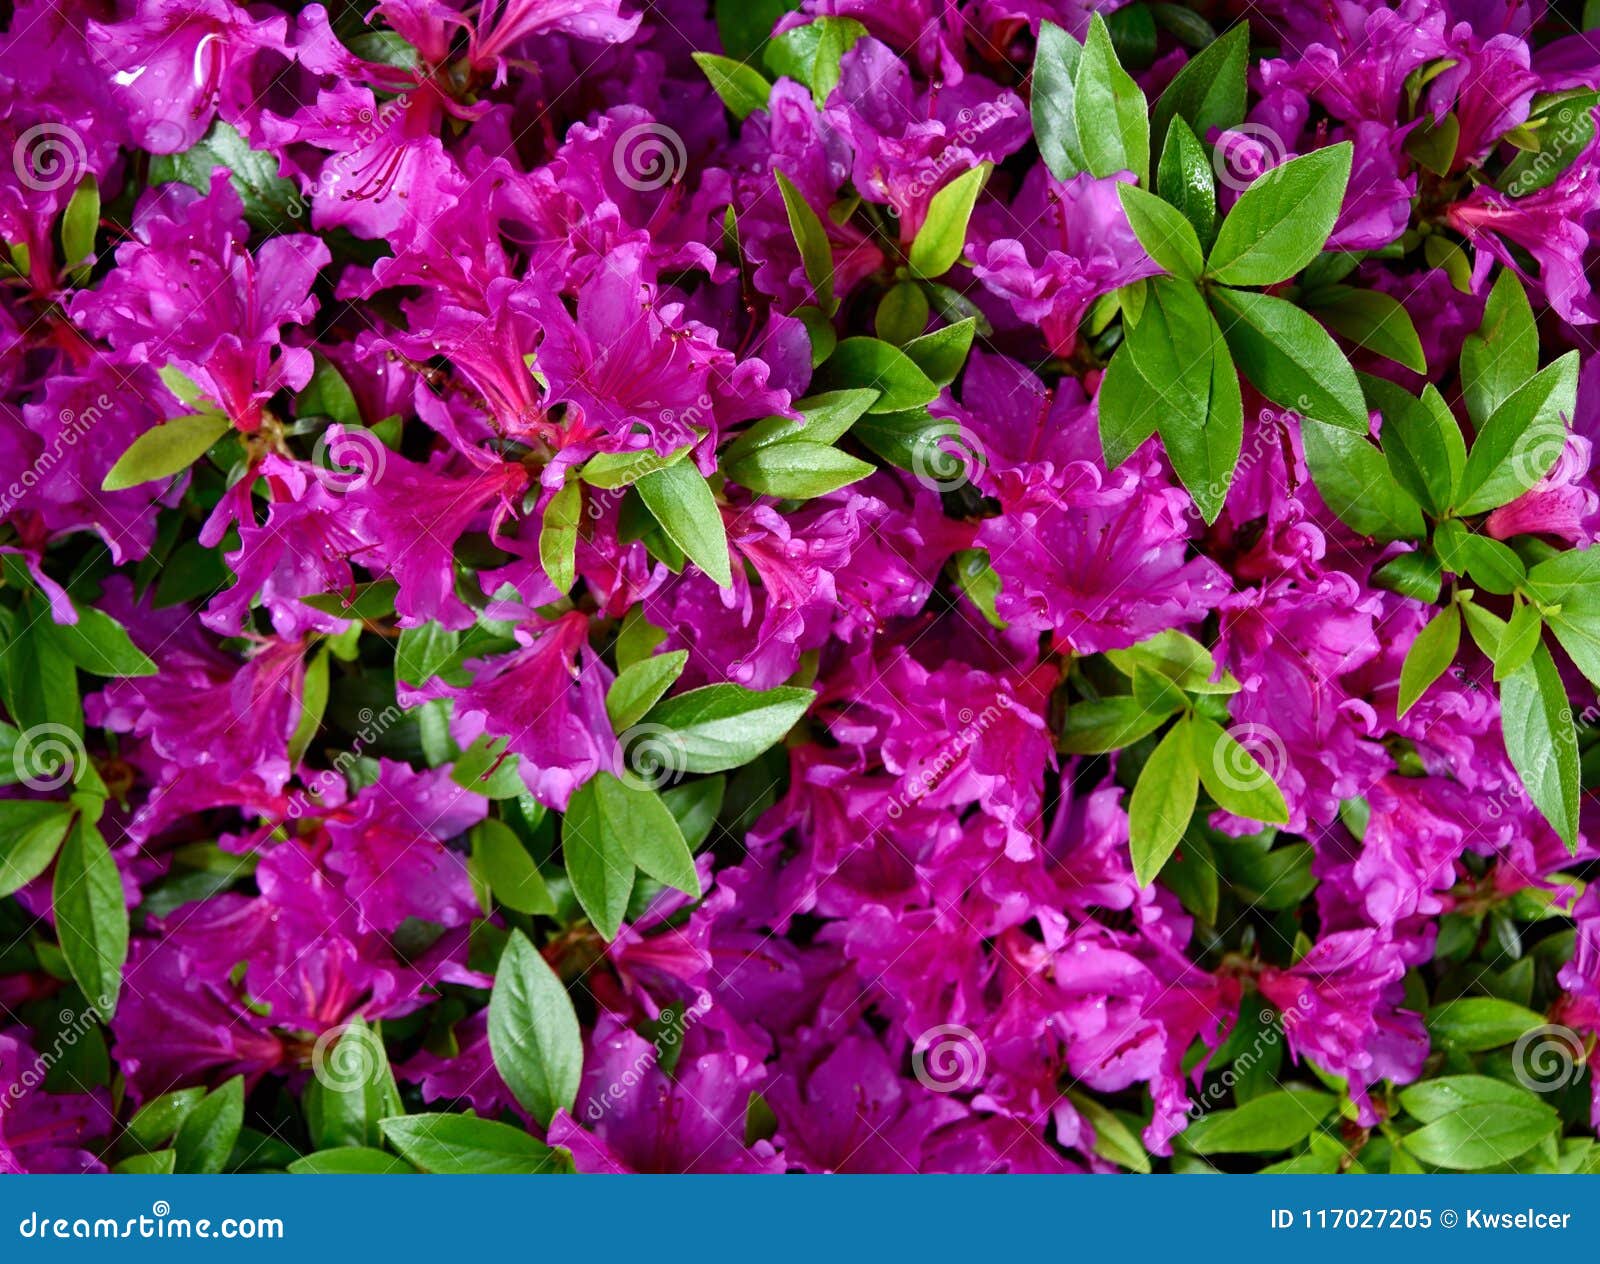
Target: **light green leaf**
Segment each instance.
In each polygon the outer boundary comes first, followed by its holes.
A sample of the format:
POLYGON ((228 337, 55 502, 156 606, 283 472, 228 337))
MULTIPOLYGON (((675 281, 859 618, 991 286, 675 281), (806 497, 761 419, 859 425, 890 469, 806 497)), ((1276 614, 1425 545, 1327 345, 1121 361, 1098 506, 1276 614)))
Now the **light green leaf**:
POLYGON ((878 339, 858 336, 842 340, 825 366, 827 376, 837 388, 873 388, 880 393, 868 410, 871 415, 924 408, 936 398, 939 388, 906 352, 878 339))
POLYGON ((1118 184, 1117 191, 1130 225, 1142 246, 1154 261, 1169 273, 1186 280, 1195 280, 1203 266, 1204 259, 1195 229, 1180 211, 1158 197, 1132 185, 1118 184))
POLYGON ((8 896, 35 879, 46 870, 62 845, 74 816, 68 803, 54 801, 0 799, 0 897, 8 896))
POLYGON ((1532 310, 1521 280, 1511 268, 1502 268, 1489 294, 1480 328, 1463 341, 1460 368, 1463 395, 1470 416, 1482 422, 1538 371, 1539 338, 1532 310))
POLYGON ((244 1109, 244 1088, 242 1076, 235 1075, 209 1094, 185 1116, 177 1131, 173 1144, 177 1171, 189 1174, 217 1174, 223 1170, 242 1129, 244 1109))
POLYGON ((635 483, 640 496, 670 540, 721 588, 729 588, 732 582, 727 538, 720 511, 706 479, 690 462, 685 461, 646 475, 635 483))
POLYGON ((1305 267, 1322 249, 1338 217, 1350 173, 1353 148, 1350 142, 1343 142, 1293 158, 1261 175, 1243 192, 1223 222, 1207 261, 1207 273, 1226 285, 1267 286, 1287 279, 1305 267))
POLYGON ((1399 682, 1398 715, 1402 718, 1428 689, 1453 663, 1460 645, 1461 619, 1459 607, 1453 602, 1436 614, 1417 636, 1409 650, 1403 663, 1399 682))
POLYGON ((81 668, 94 674, 110 678, 154 675, 157 669, 153 661, 135 645, 121 624, 95 607, 79 604, 77 624, 51 624, 51 632, 65 654, 81 668))
POLYGON ((1555 464, 1567 441, 1567 421, 1574 415, 1579 363, 1579 352, 1571 350, 1508 395, 1481 426, 1469 452, 1455 508, 1464 515, 1482 512, 1511 502, 1544 476, 1555 464))
POLYGON ((1159 742, 1146 763, 1135 786, 1129 804, 1130 847, 1136 881, 1143 887, 1152 882, 1177 846, 1189 824, 1198 795, 1199 770, 1194 757, 1193 739, 1187 717, 1179 719, 1159 742))
POLYGON ((1146 99, 1135 81, 1121 68, 1103 16, 1093 14, 1074 78, 1074 107, 1078 120, 1093 120, 1093 127, 1078 127, 1078 137, 1087 169, 1100 178, 1131 170, 1140 184, 1148 184, 1150 153, 1150 126, 1146 99))
POLYGON ((672 697, 658 704, 646 717, 646 722, 670 730, 685 772, 706 773, 725 771, 747 763, 782 739, 806 711, 814 696, 813 690, 783 686, 758 693, 733 684, 713 684, 672 697))
POLYGON ((869 477, 876 467, 829 446, 796 440, 760 449, 740 461, 725 465, 724 472, 734 482, 759 493, 790 500, 805 500, 820 496, 869 477))
POLYGON ((126 489, 150 481, 167 478, 186 470, 232 427, 227 417, 214 413, 202 413, 175 418, 158 425, 140 436, 131 444, 106 475, 102 485, 104 490, 111 491, 126 489))
POLYGON ((1202 784, 1219 807, 1235 816, 1268 824, 1287 824, 1287 808, 1281 792, 1271 776, 1250 751, 1212 720, 1197 714, 1190 719, 1195 758, 1202 784))
POLYGON ((87 999, 107 1022, 114 1015, 128 949, 129 921, 119 869, 97 827, 80 815, 68 832, 57 859, 53 885, 52 902, 60 945, 74 980, 87 999))
POLYGON ((1255 1098, 1234 1110, 1212 1112, 1195 1121, 1182 1135, 1184 1145, 1200 1154, 1269 1154, 1293 1148, 1315 1133, 1339 1103, 1332 1093, 1296 1088, 1271 1092, 1255 1098))
POLYGON ((1032 80, 1031 108, 1033 127, 1041 156, 1052 174, 1059 180, 1066 181, 1088 168, 1078 136, 1075 96, 1075 81, 1083 49, 1082 45, 1057 24, 1044 19, 1040 24, 1032 80))
POLYGON ((1362 290, 1340 285, 1318 292, 1313 310, 1324 323, 1359 347, 1398 363, 1419 373, 1427 373, 1426 357, 1412 319, 1403 305, 1390 295, 1375 290, 1362 290))
POLYGON ((582 516, 582 492, 580 482, 569 481, 549 500, 544 511, 539 538, 539 550, 542 568, 554 587, 563 594, 568 593, 576 582, 575 555, 579 526, 582 516))
POLYGON ((461 1114, 427 1113, 382 1120, 382 1130, 389 1143, 406 1159, 421 1170, 444 1175, 512 1175, 555 1174, 570 1171, 570 1159, 564 1150, 553 1149, 515 1127, 495 1121, 461 1114))
POLYGON ((1540 643, 1525 664, 1507 676, 1500 686, 1501 718, 1507 754, 1534 803, 1569 849, 1575 852, 1578 826, 1579 778, 1577 739, 1564 686, 1548 649, 1540 643))
POLYGON ((1543 1016, 1511 1002, 1493 997, 1473 997, 1454 1000, 1433 1007, 1426 1015, 1426 1024, 1430 1035, 1437 1044, 1471 1053, 1509 1045, 1526 1032, 1543 1025, 1543 1016))
POLYGON ((608 690, 605 701, 608 715, 614 730, 620 733, 638 723, 680 676, 688 660, 688 650, 681 650, 642 659, 631 664, 620 672, 608 690))
POLYGON ((758 109, 766 108, 772 86, 761 73, 748 63, 711 53, 698 51, 691 54, 692 58, 705 74, 713 89, 734 117, 742 120, 758 109))
POLYGON ((793 237, 799 250, 806 277, 818 305, 824 313, 831 315, 836 307, 833 289, 834 268, 831 245, 822 221, 796 186, 779 170, 774 170, 793 237))
POLYGON ((497 901, 513 911, 529 915, 555 916, 557 908, 538 867, 513 830, 502 821, 489 816, 471 831, 472 864, 497 901))
POLYGON ((488 1034, 495 1067, 520 1104, 546 1128, 557 1110, 570 1110, 576 1101, 583 1064, 583 1041, 573 1004, 564 984, 520 930, 513 930, 501 955, 489 1003, 488 1034))
POLYGON ((977 198, 992 167, 989 162, 967 170, 933 194, 923 223, 911 245, 907 258, 911 271, 918 276, 931 279, 941 276, 959 261, 965 243, 969 219, 977 198))
POLYGON ((626 910, 634 882, 634 862, 623 852, 620 841, 607 831, 596 777, 574 792, 563 817, 561 838, 566 870, 575 896, 591 922, 606 939, 614 939, 626 910))

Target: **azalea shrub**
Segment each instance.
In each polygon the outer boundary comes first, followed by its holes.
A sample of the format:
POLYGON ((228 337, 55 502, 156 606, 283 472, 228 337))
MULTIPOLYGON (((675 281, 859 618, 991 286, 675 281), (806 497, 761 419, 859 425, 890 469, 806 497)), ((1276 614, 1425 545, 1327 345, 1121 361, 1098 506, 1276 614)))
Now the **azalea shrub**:
POLYGON ((42 1172, 1366 1172, 1599 1170, 1600 1086, 1588 1066, 1600 1027, 1600 835, 1589 788, 1600 779, 1600 491, 1592 236, 1600 208, 1600 4, 1442 0, 1169 4, 1136 0, 390 0, 303 5, 204 0, 22 0, 0 44, 0 1170, 42 1172))

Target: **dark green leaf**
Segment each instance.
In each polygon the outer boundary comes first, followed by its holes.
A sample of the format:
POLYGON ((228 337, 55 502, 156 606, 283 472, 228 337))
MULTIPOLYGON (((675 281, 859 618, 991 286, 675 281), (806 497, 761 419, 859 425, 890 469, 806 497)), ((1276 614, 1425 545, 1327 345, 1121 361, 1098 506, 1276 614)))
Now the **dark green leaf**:
POLYGON ((460 641, 460 633, 433 622, 425 622, 413 628, 401 629, 396 646, 395 673, 397 680, 416 686, 421 685, 445 671, 457 653, 460 641))
POLYGON ((566 869, 575 896, 592 924, 608 940, 614 938, 626 912, 634 881, 634 863, 623 851, 620 841, 607 832, 596 777, 574 792, 562 821, 562 847, 566 869))
POLYGON ((1540 643, 1525 664, 1507 676, 1500 686, 1501 716, 1507 754, 1534 803, 1566 845, 1575 851, 1578 825, 1579 783, 1577 740, 1564 686, 1548 649, 1540 643))
POLYGON ((242 1076, 235 1075, 209 1094, 185 1116, 177 1131, 173 1146, 177 1170, 184 1173, 213 1174, 222 1172, 242 1128, 244 1109, 244 1086, 242 1076))
POLYGON ((818 306, 826 313, 831 314, 835 307, 833 288, 833 262, 831 246, 822 221, 796 186, 778 169, 773 172, 781 193, 792 234, 799 250, 806 277, 811 286, 818 306))
POLYGON ((1512 269, 1502 268, 1491 289, 1479 330, 1465 339, 1461 354, 1462 390, 1470 416, 1481 421, 1487 418, 1538 371, 1538 335, 1532 310, 1520 279, 1512 269))
POLYGON ((1208 246, 1214 238, 1217 208, 1214 171, 1206 151, 1186 122, 1178 117, 1167 132, 1157 169, 1157 189, 1160 196, 1179 211, 1193 228, 1202 246, 1208 246))
POLYGON ((906 352, 878 339, 863 337, 853 337, 841 341, 825 367, 828 377, 836 387, 873 388, 880 394, 867 411, 873 415, 921 408, 933 401, 940 389, 906 352))
POLYGON ((688 659, 688 650, 681 650, 638 660, 621 671, 606 692, 606 709, 613 728, 618 734, 635 725, 659 700, 682 673, 688 659))
POLYGON ((1157 729, 1172 712, 1158 707, 1152 709, 1130 695, 1114 695, 1109 697, 1075 702, 1068 708, 1065 724, 1058 740, 1058 748, 1065 753, 1082 754, 1100 754, 1124 748, 1157 729))
POLYGON ((292 1174, 321 1175, 384 1175, 415 1174, 416 1169, 405 1161, 383 1151, 364 1147, 341 1147, 316 1152, 291 1162, 286 1169, 292 1174))
POLYGON ((1524 1033, 1543 1024, 1543 1016, 1508 1001, 1487 997, 1475 997, 1455 1000, 1434 1007, 1427 1012, 1426 1021, 1429 1033, 1435 1043, 1469 1052, 1478 1052, 1510 1044, 1524 1033))
POLYGON ((498 902, 515 911, 527 915, 555 916, 556 905, 536 864, 513 830, 497 818, 489 817, 474 828, 471 835, 473 865, 498 902))
POLYGON ((1287 301, 1260 294, 1218 287, 1212 291, 1212 303, 1235 361, 1254 386, 1270 400, 1309 419, 1335 425, 1365 435, 1369 428, 1368 414, 1355 372, 1332 338, 1314 318, 1287 301))
POLYGON ((550 499, 544 510, 539 537, 539 549, 541 564, 552 585, 563 594, 568 593, 576 582, 575 556, 579 525, 582 517, 582 488, 577 481, 569 481, 550 499))
POLYGON ((1157 101, 1151 115, 1152 141, 1159 150, 1165 146, 1169 127, 1175 119, 1183 119, 1197 138, 1209 135, 1212 129, 1227 129, 1235 126, 1245 118, 1246 82, 1249 36, 1249 23, 1241 21, 1188 61, 1157 101))
POLYGON ((51 631, 63 651, 82 669, 103 677, 134 677, 156 674, 156 666, 132 641, 120 623, 92 606, 79 605, 77 624, 51 624, 51 631))
POLYGON ((1399 301, 1382 292, 1335 286, 1319 293, 1314 308, 1315 313, 1325 324, 1357 346, 1396 362, 1419 373, 1427 373, 1425 355, 1413 322, 1408 312, 1399 301))
POLYGON ((9 896, 43 873, 60 849, 72 820, 72 808, 65 802, 0 799, 0 897, 9 896))
POLYGON ((723 464, 735 463, 766 447, 793 441, 832 445, 862 416, 876 399, 877 393, 871 390, 844 390, 821 394, 798 401, 794 407, 802 415, 797 419, 775 416, 756 422, 741 434, 722 454, 723 464))
POLYGON ((128 947, 129 921, 119 869, 97 827, 80 815, 69 831, 57 857, 52 899, 60 945, 74 980, 90 1002, 107 1022, 115 1012, 128 947))

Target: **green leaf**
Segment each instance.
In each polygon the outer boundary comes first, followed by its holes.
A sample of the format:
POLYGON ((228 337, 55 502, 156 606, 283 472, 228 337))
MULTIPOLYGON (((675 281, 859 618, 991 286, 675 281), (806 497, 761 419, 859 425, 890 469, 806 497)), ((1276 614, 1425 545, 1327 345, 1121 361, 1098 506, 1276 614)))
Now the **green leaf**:
POLYGON ((791 231, 799 251, 807 280, 811 286, 818 306, 830 316, 836 307, 833 289, 834 266, 831 247, 824 224, 798 189, 779 169, 774 174, 781 193, 791 231))
POLYGON ((1392 383, 1374 376, 1361 378, 1368 401, 1383 416, 1381 438, 1390 469, 1401 486, 1434 516, 1442 516, 1454 502, 1466 464, 1465 442, 1459 426, 1442 396, 1431 383, 1426 386, 1420 399, 1392 383))
POLYGON ((1287 824, 1287 808, 1281 792, 1271 776, 1250 751, 1212 720, 1197 714, 1190 718, 1195 760, 1202 784, 1219 807, 1235 816, 1268 824, 1287 824))
POLYGON ((128 947, 129 921, 121 878, 115 861, 97 827, 80 815, 68 832, 57 859, 52 892, 52 903, 60 945, 75 983, 105 1021, 109 1021, 115 1012, 128 947))
POLYGON ((1214 309, 1236 363, 1255 387, 1272 401, 1306 418, 1342 427, 1364 435, 1369 431, 1368 415, 1356 374, 1334 340, 1313 317, 1289 302, 1266 295, 1217 287, 1210 292, 1214 309))
POLYGON ((155 663, 135 645, 121 624, 95 607, 83 605, 77 607, 78 619, 77 624, 51 624, 52 635, 63 651, 79 667, 94 674, 110 678, 154 675, 157 670, 155 663))
POLYGON ((157 1149, 173 1137, 185 1118, 207 1096, 204 1087, 195 1086, 169 1092, 151 1100, 138 1110, 128 1124, 127 1135, 135 1143, 147 1149, 157 1149))
POLYGON ((1196 764, 1188 717, 1179 719, 1155 747, 1139 776, 1129 803, 1130 847, 1136 879, 1140 886, 1149 886, 1173 852, 1190 822, 1198 795, 1199 770, 1196 764))
POLYGON ((907 260, 911 270, 917 276, 932 279, 941 276, 957 263, 961 256, 973 207, 992 167, 989 162, 967 170, 933 194, 923 223, 909 249, 907 260))
POLYGON ((489 816, 471 831, 472 862, 477 873, 488 885, 495 899, 504 906, 522 914, 555 916, 557 908, 538 867, 513 830, 502 821, 489 816))
POLYGON ((319 1151, 291 1162, 286 1169, 292 1174, 317 1175, 384 1175, 415 1174, 416 1169, 401 1159, 377 1149, 350 1146, 319 1151))
POLYGON ((579 471, 581 481, 597 488, 612 489, 630 486, 647 475, 685 460, 691 449, 688 444, 664 455, 650 449, 597 454, 586 461, 579 471))
POLYGON ((395 675, 397 680, 415 686, 419 686, 446 671, 459 649, 460 633, 430 621, 411 628, 401 629, 396 646, 395 675))
POLYGON ((1234 1110, 1212 1112, 1195 1121, 1182 1135, 1183 1145, 1199 1154, 1266 1154, 1293 1148, 1313 1134, 1334 1110, 1339 1101, 1333 1094, 1308 1089, 1294 1088, 1268 1093, 1253 1099, 1234 1110))
POLYGON ((168 1149, 154 1152, 131 1155, 117 1162, 110 1169, 113 1174, 162 1176, 173 1174, 176 1170, 176 1153, 168 1149))
MULTIPOLYGON (((347 427, 362 427, 363 421, 358 404, 346 380, 334 364, 319 354, 315 358, 313 374, 307 385, 296 398, 295 411, 297 418, 324 416, 347 427)), ((187 406, 194 406, 198 399, 183 395, 179 396, 187 406)))
POLYGON ((146 482, 170 477, 186 470, 232 427, 229 419, 217 413, 203 413, 174 418, 158 425, 135 439, 103 479, 102 490, 113 491, 134 487, 146 482))
POLYGON ((74 815, 68 803, 36 800, 0 800, 0 897, 8 896, 35 879, 46 870, 62 845, 74 815))
POLYGON ((1160 707, 1153 708, 1129 695, 1113 695, 1108 697, 1074 702, 1068 709, 1064 726, 1058 738, 1058 749, 1065 753, 1080 754, 1098 754, 1123 749, 1157 729, 1173 713, 1160 707))
POLYGON ((727 538, 720 511, 706 479, 690 462, 684 461, 646 475, 635 483, 640 496, 670 540, 721 588, 730 588, 732 581, 727 538))
POLYGON ((1116 188, 1124 211, 1137 238, 1151 258, 1167 272, 1185 280, 1195 280, 1205 263, 1200 243, 1194 228, 1181 212, 1158 197, 1128 184, 1118 184, 1116 188))
POLYGON ((1504 1164, 1533 1148, 1559 1128, 1559 1115, 1531 1093, 1518 1087, 1480 1076, 1456 1076, 1424 1082, 1401 1091, 1400 1102, 1414 1117, 1428 1121, 1423 1128, 1405 1135, 1401 1144, 1412 1156, 1435 1167, 1470 1171, 1504 1164))
POLYGON ((488 1012, 488 1034, 495 1067, 520 1104, 546 1128, 557 1110, 570 1110, 575 1103, 582 1072, 583 1043, 578 1020, 565 985, 520 930, 512 930, 496 971, 488 1012))
POLYGON ((1079 139, 1076 119, 1075 82, 1083 49, 1082 45, 1057 24, 1044 19, 1040 24, 1035 61, 1033 66, 1031 108, 1033 127, 1041 156, 1052 174, 1059 180, 1066 181, 1088 168, 1079 139))
POLYGON ((726 779, 720 775, 699 779, 669 788, 661 793, 661 799, 673 816, 690 851, 698 850, 710 835, 720 812, 726 788, 726 779))
POLYGON ((1131 354, 1125 349, 1112 358, 1102 378, 1096 400, 1098 427, 1104 458, 1108 468, 1116 469, 1156 432, 1158 422, 1163 416, 1162 392, 1140 372, 1131 354))
POLYGON ((858 336, 842 340, 825 366, 828 378, 838 387, 876 389, 880 394, 867 411, 873 414, 890 413, 922 408, 935 399, 940 389, 906 352, 878 339, 858 336))
POLYGON ((548 1146, 516 1128, 494 1121, 461 1114, 428 1113, 385 1119, 381 1128, 388 1142, 408 1161, 424 1171, 447 1175, 512 1175, 557 1174, 571 1169, 565 1152, 548 1146))
POLYGON ((894 345, 900 345, 919 336, 927 325, 930 313, 930 305, 922 284, 912 280, 903 280, 896 283, 879 303, 874 319, 874 329, 878 337, 894 345))
POLYGON ((713 89, 734 117, 742 120, 758 109, 766 108, 772 85, 750 64, 707 52, 697 52, 690 54, 705 75, 713 89))
POLYGON ((287 749, 290 765, 295 768, 300 764, 321 726, 328 700, 330 685, 328 655, 325 646, 314 654, 305 669, 301 694, 299 715, 287 749))
POLYGON ((1540 643, 1525 664, 1507 676, 1500 686, 1501 718, 1507 754, 1534 803, 1571 852, 1576 850, 1579 797, 1579 772, 1577 742, 1565 689, 1548 648, 1540 643))
POLYGON ((380 1142, 379 1122, 403 1108, 381 1035, 359 1018, 354 1018, 341 1029, 334 1029, 320 1037, 312 1053, 313 1078, 304 1091, 303 1102, 308 1134, 314 1147, 363 1146, 380 1142))
POLYGON ((1314 304, 1307 303, 1325 324, 1357 346, 1423 374, 1427 372, 1426 357, 1410 314, 1399 301, 1385 293, 1342 286, 1334 286, 1318 293, 1314 304))
POLYGON ((798 401, 794 407, 801 414, 798 419, 776 416, 766 418, 752 425, 721 453, 723 465, 737 463, 760 449, 790 442, 804 442, 820 445, 832 445, 862 416, 877 398, 877 391, 861 389, 829 392, 798 401))
POLYGON ((1510 503, 1553 468, 1567 441, 1567 422, 1574 414, 1579 363, 1578 351, 1571 351, 1545 368, 1505 398, 1482 425, 1469 452, 1455 508, 1463 515, 1478 513, 1510 503))
POLYGON ((1200 243, 1207 247, 1214 238, 1217 208, 1214 171, 1206 151, 1186 122, 1178 117, 1167 132, 1157 169, 1157 191, 1164 200, 1176 208, 1192 226, 1200 243))
POLYGON ((507 739, 481 734, 457 759, 452 767, 451 778, 455 785, 494 800, 517 798, 528 790, 517 769, 518 756, 506 754, 507 739))
POLYGON ((576 582, 575 554, 582 514, 582 492, 580 482, 568 481, 550 499, 544 510, 539 537, 539 549, 541 564, 547 577, 559 593, 568 593, 576 582))
POLYGON ((1342 142, 1289 160, 1260 176, 1243 192, 1223 222, 1207 261, 1207 273, 1226 285, 1266 286, 1288 279, 1307 265, 1322 249, 1337 219, 1350 173, 1353 148, 1350 142, 1342 142))
POLYGON ((1480 328, 1466 338, 1461 353, 1460 368, 1463 394, 1470 417, 1484 420, 1538 372, 1538 334, 1531 306, 1519 277, 1510 268, 1502 268, 1489 294, 1480 328))
POLYGON ((814 697, 812 689, 781 687, 759 692, 726 683, 705 686, 660 702, 647 716, 645 721, 671 731, 672 740, 680 753, 683 771, 701 773, 725 771, 746 764, 782 739, 803 715, 814 697))
POLYGON ((209 1094, 185 1116, 177 1131, 173 1144, 177 1170, 184 1173, 215 1174, 223 1170, 242 1129, 244 1109, 244 1086, 242 1076, 235 1075, 209 1094))
POLYGON ((306 213, 297 185, 279 175, 279 160, 270 153, 253 150, 238 131, 219 120, 199 143, 182 154, 153 156, 150 161, 149 181, 153 186, 178 180, 204 193, 209 190, 212 173, 217 167, 227 167, 233 187, 241 198, 244 215, 253 227, 271 232, 287 230, 306 213))
MULTIPOLYGON (((19 609, 23 629, 0 656, 6 679, 6 705, 17 725, 24 730, 50 726, 31 739, 41 755, 56 756, 37 770, 48 781, 53 782, 60 771, 60 743, 75 747, 74 775, 86 761, 78 752, 82 745, 66 734, 81 735, 83 724, 75 665, 58 644, 50 615, 28 600, 19 609)), ((14 753, 13 772, 29 765, 16 762, 23 757, 14 753)))
POLYGON ((1132 676, 1141 667, 1165 677, 1189 694, 1234 694, 1241 686, 1233 674, 1225 672, 1217 679, 1216 663, 1210 650, 1192 637, 1175 629, 1167 629, 1125 649, 1105 651, 1106 659, 1125 675, 1132 676))
POLYGON ((1543 1025, 1543 1016, 1511 1002, 1491 997, 1462 998, 1435 1006, 1426 1015, 1427 1028, 1435 1043, 1471 1053, 1509 1045, 1526 1032, 1543 1025))
POLYGON ((1093 14, 1074 78, 1074 109, 1079 119, 1093 120, 1093 126, 1077 130, 1086 168, 1097 177, 1108 177, 1123 171, 1133 171, 1140 184, 1148 184, 1150 152, 1150 126, 1146 99, 1135 81, 1121 68, 1103 16, 1093 14))
POLYGON ((620 733, 638 723, 681 675, 688 660, 688 650, 680 650, 636 661, 619 673, 608 690, 605 701, 606 709, 614 731, 620 733))
POLYGON ((1526 664, 1541 640, 1544 623, 1537 607, 1529 602, 1517 606, 1493 654, 1495 683, 1502 683, 1506 677, 1526 664))
POLYGON ((810 78, 814 101, 820 110, 825 104, 840 80, 842 58, 867 32, 865 26, 851 18, 826 16, 819 18, 812 24, 818 28, 820 33, 810 78))
POLYGON ((593 925, 607 940, 614 939, 625 914, 634 883, 634 863, 622 850, 620 841, 608 833, 600 796, 597 776, 573 793, 562 821, 562 847, 566 869, 575 897, 593 925))
POLYGON ((1538 126, 1538 151, 1517 153, 1496 182, 1498 187, 1515 200, 1550 185, 1571 167, 1593 139, 1595 128, 1593 111, 1600 98, 1596 92, 1584 92, 1571 97, 1561 95, 1551 101, 1549 105, 1535 110, 1527 123, 1538 126))
POLYGON ((724 466, 724 472, 732 481, 759 493, 791 500, 805 500, 826 494, 869 477, 877 468, 833 447, 796 440, 760 449, 740 461, 724 466))
POLYGON ((1116 1114, 1085 1093, 1069 1090, 1067 1094, 1077 1111, 1092 1126, 1095 1136, 1092 1149, 1099 1156, 1128 1170, 1141 1174, 1150 1174, 1152 1169, 1147 1152, 1137 1137, 1116 1114))
POLYGON ((729 56, 752 62, 759 58, 771 35, 774 26, 788 13, 799 8, 799 0, 715 0, 714 13, 720 46, 729 56))
POLYGON ((60 229, 63 263, 72 270, 75 283, 81 284, 87 278, 88 269, 80 267, 94 252, 101 211, 101 200, 96 177, 90 172, 79 180, 63 214, 60 229))
POLYGON ((1245 119, 1246 73, 1249 39, 1249 23, 1242 20, 1188 61, 1157 100, 1151 116, 1152 141, 1159 150, 1166 146, 1169 127, 1180 118, 1198 138, 1208 136, 1213 128, 1223 130, 1234 127, 1245 119))
POLYGON ((302 599, 308 605, 323 612, 343 618, 357 620, 377 620, 391 617, 395 612, 394 600, 398 592, 397 582, 387 579, 355 584, 349 591, 313 595, 302 599))
POLYGON ((651 877, 698 899, 702 891, 692 854, 672 814, 655 790, 644 784, 634 784, 603 772, 595 777, 602 830, 606 836, 608 850, 612 839, 634 865, 651 877))
POLYGON ((1417 636, 1409 650, 1402 666, 1399 683, 1398 716, 1403 717, 1428 689, 1452 664, 1459 649, 1461 628, 1460 608, 1453 602, 1436 614, 1417 636))
POLYGON ((1220 513, 1239 458, 1243 431, 1243 405, 1237 372, 1215 320, 1209 320, 1211 359, 1210 395, 1205 423, 1198 433, 1158 422, 1169 459, 1207 524, 1214 522, 1220 513))

